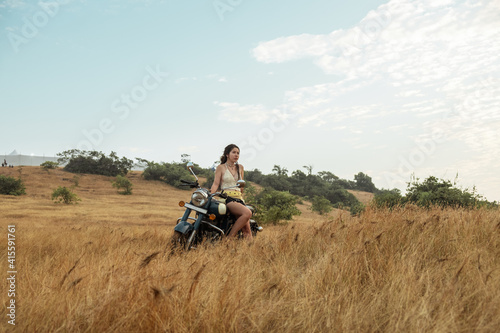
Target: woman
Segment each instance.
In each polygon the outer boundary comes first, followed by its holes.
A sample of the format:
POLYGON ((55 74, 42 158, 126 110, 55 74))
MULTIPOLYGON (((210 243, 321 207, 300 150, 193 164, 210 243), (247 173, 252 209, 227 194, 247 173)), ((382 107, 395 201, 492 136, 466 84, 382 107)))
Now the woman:
MULTIPOLYGON (((237 180, 243 179, 244 170, 242 165, 237 163, 239 158, 240 150, 235 144, 231 144, 225 147, 220 164, 216 169, 214 182, 211 188, 211 193, 215 193, 220 188, 222 189, 236 185, 237 180)), ((226 200, 226 205, 229 210, 237 219, 228 236, 229 237, 235 236, 239 230, 242 230, 243 235, 248 239, 252 239, 252 235, 250 225, 250 219, 252 215, 251 211, 246 207, 242 199, 242 189, 238 188, 235 188, 228 191, 228 197, 226 200)))

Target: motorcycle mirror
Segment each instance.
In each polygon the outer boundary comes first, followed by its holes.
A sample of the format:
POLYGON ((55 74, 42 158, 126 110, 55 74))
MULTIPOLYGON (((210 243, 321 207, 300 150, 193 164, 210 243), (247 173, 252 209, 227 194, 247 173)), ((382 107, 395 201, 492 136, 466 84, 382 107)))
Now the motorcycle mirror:
POLYGON ((194 174, 193 168, 194 164, 192 162, 188 162, 187 165, 187 167, 196 179, 197 181, 199 180, 195 173, 194 174))
POLYGON ((244 180, 238 180, 237 182, 237 186, 241 188, 244 188, 246 184, 244 180))

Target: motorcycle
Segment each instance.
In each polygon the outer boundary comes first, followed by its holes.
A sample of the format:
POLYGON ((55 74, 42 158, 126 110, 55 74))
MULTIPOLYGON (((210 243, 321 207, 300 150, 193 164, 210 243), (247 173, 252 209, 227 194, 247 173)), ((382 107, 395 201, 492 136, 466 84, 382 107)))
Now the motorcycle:
MULTIPOLYGON (((193 163, 189 162, 187 166, 190 171, 197 180, 193 181, 181 180, 182 185, 197 189, 192 193, 190 202, 179 201, 179 206, 186 209, 182 217, 178 218, 174 231, 172 242, 173 248, 181 248, 187 251, 191 249, 195 248, 204 242, 215 242, 220 240, 226 236, 231 230, 236 220, 235 216, 231 214, 224 201, 227 197, 226 191, 237 187, 241 189, 245 187, 245 180, 238 180, 236 186, 228 187, 223 189, 219 192, 211 194, 209 190, 200 186, 198 177, 193 170, 193 163), (195 216, 190 215, 194 212, 195 216)), ((252 217, 250 223, 252 235, 255 237, 257 233, 263 230, 252 217)), ((256 211, 252 206, 246 205, 251 211, 253 217, 256 211)), ((243 237, 241 230, 237 233, 239 238, 243 237)))

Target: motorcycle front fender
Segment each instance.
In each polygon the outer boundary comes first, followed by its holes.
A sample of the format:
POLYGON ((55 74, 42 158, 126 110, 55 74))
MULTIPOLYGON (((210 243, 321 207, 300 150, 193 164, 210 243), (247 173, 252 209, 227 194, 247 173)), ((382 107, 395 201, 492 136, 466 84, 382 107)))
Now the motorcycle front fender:
POLYGON ((193 225, 186 221, 181 221, 175 226, 174 230, 179 232, 183 234, 186 234, 193 229, 193 225))
POLYGON ((193 225, 191 223, 187 222, 190 219, 194 219, 189 217, 191 210, 187 208, 183 216, 183 217, 178 220, 179 221, 175 227, 174 230, 179 232, 183 234, 186 234, 193 229, 193 225))

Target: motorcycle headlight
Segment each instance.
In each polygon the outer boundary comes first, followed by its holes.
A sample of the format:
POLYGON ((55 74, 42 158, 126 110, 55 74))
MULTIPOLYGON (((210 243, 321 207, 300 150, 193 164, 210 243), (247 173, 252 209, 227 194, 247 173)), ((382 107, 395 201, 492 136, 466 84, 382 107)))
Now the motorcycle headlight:
POLYGON ((208 193, 200 189, 197 189, 192 195, 191 199, 191 203, 196 206, 201 207, 203 206, 207 203, 208 199, 208 193))

